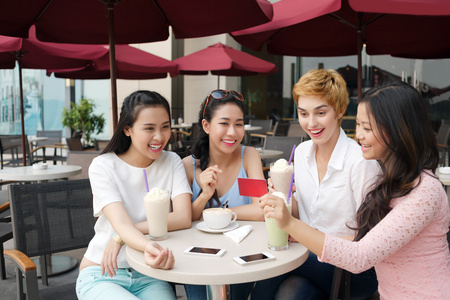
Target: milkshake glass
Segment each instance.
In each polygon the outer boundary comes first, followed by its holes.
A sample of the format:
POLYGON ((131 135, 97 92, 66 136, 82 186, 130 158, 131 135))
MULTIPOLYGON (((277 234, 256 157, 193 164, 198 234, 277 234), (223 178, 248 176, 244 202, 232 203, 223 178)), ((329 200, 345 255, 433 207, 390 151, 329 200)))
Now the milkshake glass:
MULTIPOLYGON (((288 249, 288 233, 282 230, 277 226, 276 219, 272 218, 265 218, 266 225, 268 236, 268 248, 275 251, 284 250, 288 249)), ((286 197, 283 193, 279 192, 275 192, 272 194, 281 198, 282 198, 290 213, 291 213, 292 209, 291 204, 287 205, 286 201, 286 197)))
POLYGON ((168 218, 170 207, 170 200, 169 193, 156 187, 148 192, 144 198, 145 209, 146 213, 149 230, 149 236, 151 240, 163 240, 167 238, 168 224, 168 218))
POLYGON ((275 162, 270 164, 270 177, 273 184, 275 190, 283 193, 287 197, 290 187, 290 183, 293 172, 294 172, 293 163, 289 164, 285 159, 279 159, 275 162))

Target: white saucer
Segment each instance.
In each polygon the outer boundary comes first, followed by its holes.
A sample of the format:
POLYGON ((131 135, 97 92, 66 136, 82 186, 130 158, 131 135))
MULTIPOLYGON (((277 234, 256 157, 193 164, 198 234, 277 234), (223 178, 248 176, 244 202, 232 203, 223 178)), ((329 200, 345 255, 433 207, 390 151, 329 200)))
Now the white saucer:
POLYGON ((196 225, 197 229, 198 229, 205 232, 214 233, 221 233, 229 231, 237 228, 240 225, 236 222, 230 223, 227 227, 220 229, 212 229, 206 226, 205 222, 201 222, 196 225))

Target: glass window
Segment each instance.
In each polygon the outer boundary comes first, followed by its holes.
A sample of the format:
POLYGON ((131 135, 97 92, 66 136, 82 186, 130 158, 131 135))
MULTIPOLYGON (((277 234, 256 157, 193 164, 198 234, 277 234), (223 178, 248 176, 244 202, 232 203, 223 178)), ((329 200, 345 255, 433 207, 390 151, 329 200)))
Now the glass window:
MULTIPOLYGON (((296 118, 294 104, 292 97, 292 88, 301 76, 310 70, 318 68, 334 69, 340 72, 346 81, 349 92, 350 102, 346 115, 351 116, 356 115, 357 101, 357 56, 333 57, 303 57, 299 58, 286 56, 271 55, 266 52, 255 52, 242 47, 244 51, 276 64, 279 70, 275 74, 241 77, 241 89, 247 100, 247 107, 246 114, 259 119, 265 119, 271 114, 277 114, 279 118, 290 120, 296 118)), ((416 88, 422 95, 428 106, 430 116, 435 125, 436 131, 443 119, 450 119, 450 59, 426 60, 397 58, 386 55, 370 56, 363 52, 362 59, 362 71, 363 91, 397 80, 401 80, 407 82, 416 88)))

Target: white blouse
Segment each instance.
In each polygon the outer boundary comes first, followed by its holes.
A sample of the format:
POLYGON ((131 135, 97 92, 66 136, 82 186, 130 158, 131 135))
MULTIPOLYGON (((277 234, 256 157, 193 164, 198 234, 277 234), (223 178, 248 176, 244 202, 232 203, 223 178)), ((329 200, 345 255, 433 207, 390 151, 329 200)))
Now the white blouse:
MULTIPOLYGON (((111 224, 102 211, 105 206, 113 202, 122 202, 130 218, 135 224, 146 220, 144 201, 144 197, 146 194, 146 188, 143 171, 144 169, 131 166, 122 160, 114 153, 106 153, 95 158, 89 168, 89 174, 93 195, 93 201, 94 215, 98 217, 97 221, 94 228, 95 234, 88 247, 85 257, 93 262, 100 263, 105 249, 113 234, 114 230, 111 224)), ((186 193, 192 194, 190 186, 186 176, 184 167, 179 156, 173 152, 163 151, 162 155, 146 168, 149 189, 156 187, 169 191, 171 200, 180 195, 186 193)), ((126 260, 124 248, 123 246, 117 258, 119 268, 128 268, 129 265, 126 260)))
POLYGON ((340 134, 336 145, 331 156, 325 176, 319 184, 317 164, 315 158, 316 147, 311 140, 301 143, 295 150, 294 162, 295 182, 296 189, 295 196, 298 203, 298 208, 300 219, 309 225, 325 233, 340 236, 349 236, 355 234, 354 230, 349 229, 346 225, 355 226, 356 213, 368 188, 377 178, 381 171, 379 164, 374 160, 365 160, 362 156, 361 146, 351 139, 347 137, 344 131, 340 128, 340 134))

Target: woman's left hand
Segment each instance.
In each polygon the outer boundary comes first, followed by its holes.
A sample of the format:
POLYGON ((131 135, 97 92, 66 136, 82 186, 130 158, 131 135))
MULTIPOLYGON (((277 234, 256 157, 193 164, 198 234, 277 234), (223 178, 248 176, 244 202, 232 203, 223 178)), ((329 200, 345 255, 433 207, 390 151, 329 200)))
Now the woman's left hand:
POLYGON ((114 272, 118 269, 117 260, 118 255, 122 246, 122 245, 112 239, 111 238, 106 248, 102 257, 101 264, 101 275, 103 276, 105 272, 110 276, 108 277, 113 277, 117 274, 114 272))
POLYGON ((278 227, 283 230, 288 224, 292 216, 285 204, 283 200, 279 197, 275 196, 271 194, 266 194, 260 198, 260 205, 262 209, 263 207, 265 218, 272 218, 276 219, 278 227))
POLYGON ((175 261, 172 251, 167 248, 166 249, 162 248, 159 244, 153 242, 149 242, 146 246, 144 253, 145 263, 153 268, 160 269, 168 270, 173 268, 175 261))

